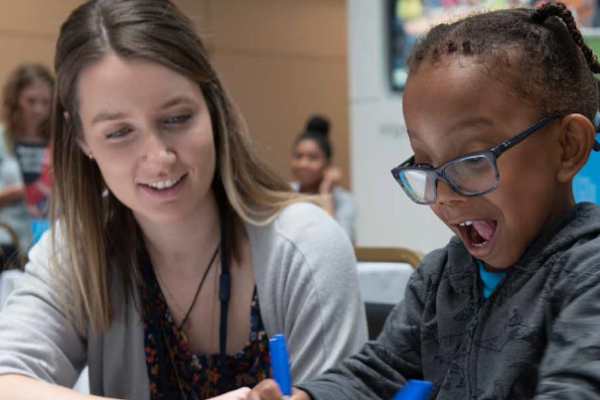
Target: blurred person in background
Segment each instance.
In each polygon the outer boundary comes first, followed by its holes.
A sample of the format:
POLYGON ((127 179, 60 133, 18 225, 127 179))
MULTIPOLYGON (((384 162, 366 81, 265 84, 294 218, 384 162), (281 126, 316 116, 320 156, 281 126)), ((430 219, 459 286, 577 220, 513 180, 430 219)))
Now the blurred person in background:
POLYGON ((8 228, 4 226, 0 227, 0 247, 2 251, 0 267, 0 272, 10 265, 16 265, 22 262, 21 257, 22 253, 31 242, 31 231, 27 213, 27 209, 24 200, 24 189, 21 175, 17 161, 8 153, 4 152, 0 152, 0 221, 8 226, 8 228))
POLYGON ((3 251, 3 260, 11 260, 21 252, 27 250, 32 241, 30 219, 45 219, 47 215, 47 198, 49 191, 49 182, 39 179, 42 170, 43 160, 49 160, 48 148, 49 128, 48 124, 54 80, 47 68, 39 64, 22 64, 13 71, 6 81, 2 97, 2 117, 3 125, 0 129, 0 220, 8 225, 15 233, 22 248, 18 249, 14 239, 6 228, 0 230, 0 245, 3 251))
POLYGON ((50 71, 44 66, 40 64, 23 64, 12 73, 4 87, 3 100, 4 139, 6 152, 14 156, 18 162, 23 180, 26 205, 36 239, 47 229, 48 223, 50 184, 49 122, 54 84, 54 79, 50 71))
POLYGON ((315 115, 309 119, 304 131, 298 135, 294 143, 292 151, 291 168, 296 180, 290 184, 294 190, 301 193, 320 195, 323 201, 322 206, 327 212, 337 220, 353 243, 355 239, 356 204, 352 195, 339 185, 343 175, 339 168, 331 165, 333 150, 329 137, 330 123, 326 117, 315 115))

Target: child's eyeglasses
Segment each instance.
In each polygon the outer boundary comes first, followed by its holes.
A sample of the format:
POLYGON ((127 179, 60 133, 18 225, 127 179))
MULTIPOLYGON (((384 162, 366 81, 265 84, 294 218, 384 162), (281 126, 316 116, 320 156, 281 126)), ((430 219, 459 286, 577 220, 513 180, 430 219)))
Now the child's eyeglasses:
POLYGON ((556 114, 546 117, 533 124, 520 133, 488 150, 473 153, 458 157, 435 169, 430 165, 414 165, 414 156, 392 170, 392 174, 408 196, 417 204, 430 205, 436 203, 437 193, 437 180, 441 180, 458 193, 465 196, 471 197, 484 195, 496 189, 499 183, 499 174, 496 161, 499 156, 524 140, 551 121, 561 116, 556 114))

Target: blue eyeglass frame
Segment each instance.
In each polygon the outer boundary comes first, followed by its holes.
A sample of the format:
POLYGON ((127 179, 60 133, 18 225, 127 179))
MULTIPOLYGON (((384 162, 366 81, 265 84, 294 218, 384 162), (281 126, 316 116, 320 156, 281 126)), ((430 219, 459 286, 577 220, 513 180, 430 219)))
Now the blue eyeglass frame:
POLYGON ((441 180, 456 192, 467 197, 475 197, 484 195, 494 190, 498 187, 500 178, 496 162, 502 154, 523 141, 548 123, 558 118, 562 118, 563 114, 553 114, 543 118, 505 141, 487 150, 467 154, 453 159, 439 167, 435 168, 429 165, 414 165, 414 155, 404 162, 391 170, 392 175, 411 200, 418 204, 425 205, 430 205, 435 203, 437 199, 437 181, 441 180), (495 174, 495 185, 489 189, 481 192, 473 193, 466 193, 460 189, 449 180, 444 171, 450 166, 469 158, 484 157, 489 160, 495 174), (434 193, 433 200, 422 202, 418 201, 410 194, 409 190, 405 185, 399 175, 407 171, 416 171, 426 174, 434 183, 434 193))

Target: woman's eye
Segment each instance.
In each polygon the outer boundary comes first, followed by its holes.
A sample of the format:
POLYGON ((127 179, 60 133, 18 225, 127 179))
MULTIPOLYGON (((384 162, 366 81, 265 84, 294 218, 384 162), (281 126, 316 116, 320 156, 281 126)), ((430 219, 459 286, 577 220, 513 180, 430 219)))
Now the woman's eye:
POLYGON ((116 139, 120 138, 124 136, 130 132, 130 129, 128 128, 123 128, 116 131, 110 132, 106 134, 106 138, 109 139, 116 139))
POLYGON ((183 124, 189 120, 193 116, 190 114, 186 114, 184 115, 179 115, 166 118, 164 121, 165 124, 174 125, 179 125, 183 124))

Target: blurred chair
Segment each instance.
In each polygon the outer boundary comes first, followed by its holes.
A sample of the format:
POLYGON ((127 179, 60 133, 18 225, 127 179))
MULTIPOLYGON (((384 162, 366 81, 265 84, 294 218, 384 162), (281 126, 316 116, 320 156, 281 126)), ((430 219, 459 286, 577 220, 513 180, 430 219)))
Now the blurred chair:
POLYGON ((417 251, 401 247, 355 247, 355 251, 356 257, 359 262, 376 262, 399 263, 403 263, 410 264, 413 268, 417 268, 423 256, 423 254, 417 251))
POLYGON ((1 310, 8 296, 14 289, 16 280, 21 273, 23 260, 19 239, 16 233, 12 227, 3 221, 0 221, 0 229, 4 230, 7 232, 11 239, 12 244, 16 247, 16 254, 14 258, 15 259, 7 260, 4 253, 0 247, 0 310, 1 310))
POLYGON ((11 239, 12 244, 15 246, 16 250, 15 256, 9 260, 2 250, 0 248, 0 273, 5 269, 12 268, 22 269, 25 262, 22 250, 20 241, 17 234, 11 226, 4 222, 0 220, 0 229, 7 232, 11 239))
POLYGON ((356 247, 355 252, 358 263, 357 267, 358 271, 362 299, 365 304, 370 339, 375 339, 381 332, 388 315, 395 306, 403 300, 407 284, 414 270, 419 264, 422 258, 422 254, 416 251, 401 247, 391 248, 356 247))

